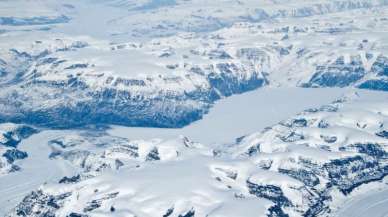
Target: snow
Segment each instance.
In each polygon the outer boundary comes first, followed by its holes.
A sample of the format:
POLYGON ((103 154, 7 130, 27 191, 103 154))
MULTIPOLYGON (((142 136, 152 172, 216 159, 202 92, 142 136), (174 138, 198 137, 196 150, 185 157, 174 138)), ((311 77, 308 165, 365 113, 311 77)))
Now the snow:
MULTIPOLYGON (((47 30, 38 30, 34 23, 19 26, 1 25, 4 31, 0 36, 0 57, 5 76, 1 78, 1 84, 11 86, 0 94, 2 101, 11 101, 0 108, 8 120, 14 120, 26 113, 50 112, 48 123, 66 122, 53 114, 58 107, 69 109, 76 116, 84 117, 76 106, 83 105, 93 108, 111 117, 105 121, 113 124, 172 127, 187 124, 184 120, 180 122, 175 119, 188 114, 199 117, 218 97, 222 97, 263 86, 276 87, 310 86, 315 87, 348 86, 357 87, 372 78, 382 82, 387 78, 377 75, 372 69, 379 55, 385 56, 387 44, 384 18, 388 12, 385 1, 285 1, 264 1, 259 3, 252 1, 226 1, 221 4, 202 1, 186 1, 164 2, 144 1, 140 2, 128 1, 58 1, 48 0, 42 1, 23 17, 20 7, 22 0, 1 2, 7 7, 5 17, 12 11, 27 22, 29 17, 45 16, 47 10, 68 17, 68 21, 37 25, 47 30), (157 113, 167 117, 166 125, 157 120, 145 122, 136 118, 131 106, 141 109, 147 120, 152 120, 151 114, 157 113), (102 106, 96 106, 104 96, 109 96, 111 100, 102 106), (69 47, 72 42, 82 41, 86 47, 69 47), (181 104, 185 111, 167 114, 181 104), (151 107, 144 106, 141 102, 150 100, 151 107), (335 60, 344 58, 344 64, 337 64, 335 60), (13 105, 21 102, 16 113, 13 105), (126 117, 116 117, 122 110, 126 117), (28 59, 24 53, 37 56, 28 59), (19 98, 12 97, 13 91, 18 93, 19 98), (352 66, 352 59, 361 60, 352 66), (376 21, 374 27, 367 24, 376 21), (328 71, 319 72, 320 67, 328 71), (167 99, 162 104, 159 99, 167 99), (157 111, 162 107, 167 111, 157 111), (348 77, 343 72, 353 75, 348 77), (62 94, 64 86, 66 94, 62 94)), ((90 118, 86 120, 77 120, 73 117, 68 117, 71 124, 63 123, 61 127, 79 122, 93 124, 102 118, 90 118)), ((370 88, 379 88, 377 83, 370 88)), ((239 135, 250 133, 241 131, 239 135)))
POLYGON ((45 183, 49 183, 56 182, 64 176, 72 175, 75 171, 73 167, 64 161, 54 161, 49 159, 48 157, 51 152, 51 148, 46 143, 51 139, 66 132, 45 131, 34 135, 24 140, 19 145, 19 149, 27 152, 29 156, 23 160, 15 163, 23 169, 19 172, 10 173, 0 178, 0 194, 2 195, 0 198, 0 216, 3 216, 11 210, 17 203, 21 201, 26 194, 37 188, 45 183))
MULTIPOLYGON (((281 89, 275 90, 267 88, 231 97, 219 102, 214 108, 219 115, 222 109, 230 108, 231 103, 240 105, 234 108, 240 118, 258 116, 265 122, 266 118, 274 122, 266 123, 273 127, 258 133, 253 133, 236 144, 231 140, 222 145, 224 137, 218 137, 209 140, 206 134, 196 138, 204 144, 192 143, 186 138, 171 134, 163 138, 164 134, 158 139, 155 135, 146 135, 140 140, 135 141, 129 132, 130 128, 116 127, 101 136, 92 130, 44 131, 23 141, 19 148, 32 154, 28 159, 18 162, 23 171, 8 175, 1 179, 2 193, 9 195, 3 199, 2 213, 8 212, 12 205, 30 190, 40 187, 45 193, 56 195, 68 192, 72 192, 56 215, 65 216, 72 212, 82 213, 91 201, 105 198, 98 209, 90 211, 91 216, 100 216, 109 215, 111 206, 115 208, 117 216, 163 216, 169 208, 174 208, 174 216, 194 210, 196 215, 223 216, 249 216, 264 215, 273 203, 267 199, 254 197, 245 186, 247 181, 264 186, 269 185, 278 186, 282 192, 297 208, 305 211, 308 207, 304 199, 307 189, 303 182, 283 173, 279 173, 278 168, 289 169, 297 167, 305 168, 297 162, 302 158, 309 159, 318 166, 335 159, 340 159, 357 155, 352 151, 326 150, 314 145, 318 139, 314 125, 320 117, 328 120, 330 127, 324 130, 329 136, 334 131, 349 138, 344 140, 339 139, 338 143, 346 145, 348 141, 357 142, 364 140, 371 143, 380 143, 384 144, 385 140, 373 135, 377 128, 373 126, 362 128, 355 134, 357 127, 355 123, 339 128, 335 124, 341 125, 341 116, 353 116, 352 120, 368 120, 387 108, 381 102, 388 98, 386 93, 358 90, 354 95, 354 89, 294 89, 281 89), (300 141, 279 141, 279 135, 287 132, 287 123, 293 123, 288 120, 276 124, 279 112, 275 109, 276 113, 257 113, 257 108, 261 108, 261 101, 269 104, 268 112, 277 107, 275 101, 281 105, 288 105, 286 109, 293 111, 291 105, 301 110, 308 109, 312 102, 307 105, 299 103, 298 98, 306 98, 308 93, 312 99, 318 99, 316 107, 320 107, 322 100, 326 97, 326 101, 331 102, 335 99, 342 98, 330 105, 339 109, 335 112, 322 111, 297 113, 290 114, 291 119, 302 117, 308 120, 308 126, 294 128, 299 132, 303 132, 305 138, 300 141), (47 145, 52 138, 63 141, 62 151, 88 151, 93 153, 84 160, 80 154, 68 159, 57 157, 50 160, 47 157, 55 145, 47 145), (115 147, 119 147, 126 144, 137 145, 137 157, 130 156, 111 151, 115 147), (253 145, 261 140, 261 146, 269 145, 255 156, 248 158, 241 155, 249 146, 253 145), (67 184, 56 184, 60 177, 73 175, 77 172, 83 174, 83 179, 77 183, 67 184), (115 159, 124 163, 120 168, 93 171, 101 165, 105 165, 115 159), (147 155, 156 147, 160 160, 147 161, 147 155), (264 161, 270 162, 270 170, 257 167, 264 161), (245 111, 247 105, 257 106, 252 115, 245 111), (218 147, 225 152, 218 157, 212 156, 218 147), (21 180, 16 185, 10 179, 21 180), (235 209, 229 213, 232 206, 242 206, 235 209), (202 141, 212 141, 217 144, 206 143, 202 141), (364 115, 356 118, 361 111, 364 115), (79 161, 83 161, 86 170, 79 161), (117 195, 111 198, 106 195, 117 195)), ((261 131, 258 125, 253 125, 244 131, 261 131)), ((387 118, 381 114, 373 119, 385 123, 387 118)), ((285 210, 292 216, 299 216, 292 208, 285 210)), ((209 125, 205 124, 200 131, 209 133, 209 125)), ((212 118, 211 112, 202 121, 212 118)), ((226 112, 219 117, 224 118, 230 113, 226 112)), ((340 145, 333 144, 330 148, 334 149, 340 145)), ((369 205, 380 206, 377 201, 369 205)), ((384 195, 370 196, 377 199, 384 195)), ((319 184, 323 188, 327 180, 319 184)), ((234 131, 241 127, 236 124, 234 131)), ((166 129, 152 129, 156 131, 166 129)))
POLYGON ((205 115, 203 119, 183 128, 179 129, 144 128, 134 127, 113 126, 109 133, 113 135, 124 136, 133 139, 158 138, 169 139, 182 135, 186 136, 195 141, 206 144, 218 143, 229 143, 234 141, 238 137, 258 131, 260 131, 264 128, 275 124, 280 121, 303 110, 331 102, 346 92, 352 90, 342 89, 312 89, 290 88, 264 88, 223 99, 216 103, 209 113, 205 115))
POLYGON ((100 47, 97 44, 78 51, 67 52, 59 55, 59 58, 68 60, 72 62, 89 63, 87 64, 93 65, 93 71, 101 73, 106 73, 123 78, 133 78, 138 76, 141 78, 154 74, 164 74, 168 75, 171 70, 168 70, 163 63, 157 56, 143 52, 144 51, 133 49, 121 49, 112 51, 108 45, 100 47))
POLYGON ((366 192, 360 196, 355 196, 346 203, 335 215, 339 217, 353 217, 374 216, 386 216, 388 212, 388 206, 387 208, 388 198, 388 189, 382 189, 377 191, 366 192))
MULTIPOLYGON (((103 208, 92 212, 92 216, 102 216, 110 214, 109 207, 115 206, 117 216, 162 216, 170 208, 174 209, 173 216, 190 211, 194 206, 196 215, 223 216, 229 216, 230 206, 243 205, 232 212, 239 216, 257 216, 257 213, 264 213, 271 203, 265 200, 251 197, 247 199, 247 203, 242 202, 243 198, 237 198, 225 186, 219 185, 219 181, 215 179, 213 168, 228 163, 220 159, 216 162, 210 154, 204 154, 201 147, 182 147, 178 161, 167 159, 161 151, 162 162, 141 163, 135 168, 131 165, 124 166, 117 171, 107 171, 98 176, 86 180, 74 185, 60 186, 50 179, 59 174, 45 174, 48 170, 40 168, 36 171, 34 178, 44 174, 47 184, 41 187, 45 192, 57 194, 72 191, 73 193, 67 204, 56 216, 65 216, 70 212, 82 212, 84 206, 93 199, 102 198, 108 194, 119 192, 117 197, 103 202, 103 208)), ((178 148, 183 145, 176 141, 167 141, 157 146, 160 150, 167 146, 178 148)), ((49 137, 46 133, 34 137, 56 138, 64 132, 52 132, 49 137)), ((243 174, 241 174, 241 183, 235 186, 237 194, 244 187, 243 174)), ((49 162, 38 161, 33 157, 34 166, 42 163, 41 167, 49 162)), ((32 170, 27 167, 21 174, 29 175, 32 170)), ((25 193, 21 187, 16 187, 13 192, 25 193)), ((62 164, 52 163, 50 171, 55 171, 55 167, 62 164)), ((73 132, 68 131, 69 140, 74 139, 73 132)), ((36 188, 33 184, 26 183, 25 187, 36 188)), ((65 163, 60 160, 50 160, 56 162, 65 163)), ((84 148, 92 150, 87 144, 84 148)), ((61 175, 69 174, 62 171, 61 175)), ((5 189, 10 192, 11 187, 5 189)), ((38 181, 32 178, 33 182, 38 181)))
MULTIPOLYGON (((304 109, 330 102, 337 98, 350 89, 298 89, 294 88, 276 89, 266 88, 226 98, 218 102, 203 119, 182 129, 134 128, 114 126, 107 132, 113 136, 127 137, 133 140, 148 140, 152 138, 158 138, 166 141, 158 145, 161 160, 170 161, 176 157, 176 147, 171 141, 183 134, 195 141, 205 144, 233 142, 234 139, 246 133, 258 131, 267 126, 274 124, 288 116, 293 115, 304 109)), ((64 176, 73 174, 74 170, 67 168, 66 163, 59 160, 49 160, 48 156, 51 151, 50 146, 46 146, 48 141, 68 133, 60 131, 44 131, 25 140, 24 139, 18 148, 29 153, 29 157, 17 164, 23 168, 21 172, 7 175, 0 180, 1 192, 9 196, 1 199, 1 213, 5 212, 14 206, 16 201, 20 200, 27 192, 38 187, 42 184, 55 182, 64 176), (19 184, 11 180, 18 180, 19 184), (25 182, 28 178, 29 182, 25 182)), ((172 186, 181 185, 183 191, 188 185, 192 187, 193 183, 184 184, 182 178, 194 181, 199 187, 198 178, 188 178, 193 174, 198 175, 191 166, 187 167, 184 165, 196 165, 195 161, 203 162, 203 167, 209 161, 196 159, 185 163, 179 162, 177 166, 177 170, 169 168, 170 175, 164 173, 159 176, 168 177, 176 177, 172 174, 181 174, 178 183, 168 179, 164 183, 172 186)), ((153 146, 147 142, 140 142, 139 156, 143 159, 153 146)), ((74 144, 83 139, 70 134, 66 139, 74 144)), ((229 209, 227 205, 219 207, 215 213, 225 213, 224 209, 229 209)), ((117 185, 111 180, 103 180, 111 186, 117 185)), ((233 198, 229 203, 243 203, 233 198)), ((154 188, 169 189, 169 187, 162 185, 154 188)), ((92 146, 84 144, 83 147, 92 150, 92 146)), ((246 205, 253 203, 257 200, 252 199, 246 205)), ((134 175, 129 173, 132 181, 134 175)), ((153 167, 152 171, 160 170, 153 167)), ((246 211, 248 216, 253 213, 246 211)), ((139 174, 141 180, 144 174, 139 174)), ((206 193, 209 189, 201 190, 206 193)), ((158 139, 152 144, 157 144, 158 139)), ((164 198, 165 194, 158 197, 164 198)), ((159 178, 153 176, 154 180, 159 178)), ((122 180, 121 175, 118 181, 122 180)), ((203 170, 198 167, 198 171, 203 170)), ((154 203, 149 205, 153 207, 154 203)))
MULTIPOLYGON (((320 171, 318 190, 324 189, 330 178, 324 165, 332 161, 358 156, 362 159, 339 168, 350 173, 342 185, 354 184, 356 192, 344 197, 337 189, 327 192, 335 196, 334 200, 351 200, 347 203, 338 203, 338 216, 381 216, 387 213, 387 186, 382 186, 380 191, 367 191, 373 188, 368 184, 357 186, 359 180, 346 180, 352 178, 364 181, 380 172, 371 165, 379 159, 362 152, 352 145, 360 143, 375 144, 385 152, 388 146, 385 138, 376 134, 388 126, 387 93, 356 90, 352 89, 371 79, 387 80, 387 75, 379 75, 372 68, 379 56, 387 56, 387 21, 388 9, 386 0, 284 0, 268 1, 242 0, 238 1, 172 0, 43 0, 38 1, 8 0, 0 2, 0 64, 1 114, 15 115, 16 120, 30 111, 37 111, 39 115, 75 107, 85 101, 97 102, 101 98, 93 98, 94 93, 105 93, 113 100, 112 107, 102 107, 103 112, 119 107, 119 115, 152 105, 154 99, 160 99, 160 104, 143 112, 149 120, 177 112, 207 112, 202 107, 213 106, 202 119, 180 129, 170 129, 112 126, 103 136, 95 134, 92 129, 52 130, 47 129, 22 141, 17 148, 28 153, 28 158, 14 162, 22 170, 0 176, 0 216, 5 215, 29 192, 38 188, 49 194, 73 192, 58 211, 57 216, 67 216, 70 211, 84 212, 85 206, 110 194, 119 193, 111 198, 105 199, 101 207, 91 212, 91 216, 111 216, 110 206, 117 210, 114 216, 164 216, 169 209, 174 208, 173 217, 195 210, 195 216, 231 217, 265 216, 270 206, 279 205, 276 201, 250 193, 246 186, 247 179, 259 185, 275 185, 297 207, 284 209, 292 216, 298 216, 312 205, 304 203, 305 190, 311 188, 297 178, 307 181, 309 174, 294 170, 300 177, 280 172, 280 169, 308 169, 302 160, 311 161, 311 167, 320 171), (229 97, 228 91, 238 88, 229 94, 235 94, 259 87, 243 83, 251 78, 262 79, 267 87, 229 97), (59 178, 76 174, 82 174, 82 181, 70 184, 58 184, 59 178), (354 91, 340 102, 335 102, 314 112, 303 110, 328 104, 343 95, 354 91), (329 75, 327 81, 318 75, 319 67, 337 72, 329 75), (218 85, 210 76, 230 76, 230 80, 218 85), (300 86, 324 87, 338 86, 347 88, 315 89, 301 89, 300 86), (122 109, 138 102, 148 102, 120 113, 122 109), (306 126, 293 125, 298 118, 306 119, 306 126), (348 71, 361 77, 354 81, 346 77, 348 71), (220 101, 207 98, 212 92, 219 93, 220 101), (136 152, 137 156, 119 152, 121 148, 136 152), (67 146, 51 143, 53 139, 61 139, 67 146), (54 150, 59 156, 49 159, 54 150), (81 85, 73 80, 84 82, 88 89, 81 85), (120 166, 112 167, 118 160, 120 166), (322 78, 312 82, 314 77, 322 78), (318 126, 323 122, 327 127, 318 126), (336 61, 343 59, 343 64, 336 61)), ((0 134, 14 127, 9 124, 1 127, 0 134)), ((75 113, 74 117, 81 118, 83 113, 75 113)), ((0 135, 0 142, 7 138, 0 135)))

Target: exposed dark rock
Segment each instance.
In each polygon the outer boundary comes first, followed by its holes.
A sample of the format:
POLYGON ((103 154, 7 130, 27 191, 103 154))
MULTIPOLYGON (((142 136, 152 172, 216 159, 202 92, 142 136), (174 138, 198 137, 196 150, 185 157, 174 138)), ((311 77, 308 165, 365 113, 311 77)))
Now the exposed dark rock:
POLYGON ((88 217, 88 215, 76 213, 73 212, 68 215, 66 216, 69 217, 88 217))
POLYGON ((324 166, 328 173, 329 178, 331 183, 339 188, 345 195, 350 193, 353 189, 363 184, 368 183, 372 181, 380 180, 388 174, 388 169, 386 165, 380 165, 379 161, 374 158, 370 157, 354 156, 356 157, 352 157, 341 159, 332 160, 330 163, 326 163, 324 166))
POLYGON ((174 208, 169 208, 163 216, 164 217, 168 217, 174 212, 174 208))
POLYGON ((28 154, 26 152, 18 150, 19 149, 8 149, 4 154, 3 152, 3 157, 5 157, 10 164, 17 160, 24 159, 28 157, 28 154))
POLYGON ((286 174, 304 183, 305 185, 313 187, 314 186, 318 185, 320 182, 318 177, 312 172, 305 169, 283 169, 279 168, 279 172, 285 174, 286 174))
POLYGON ((316 71, 308 83, 303 86, 308 87, 312 87, 316 86, 323 87, 343 87, 348 86, 353 83, 363 78, 366 73, 359 56, 355 56, 357 57, 352 57, 352 61, 346 65, 344 62, 344 57, 338 58, 333 64, 329 65, 321 65, 316 67, 316 71))
POLYGON ((78 175, 70 177, 69 178, 66 176, 61 179, 60 179, 59 183, 61 184, 64 183, 68 184, 69 183, 75 183, 80 181, 81 176, 78 173, 78 175))
POLYGON ((296 132, 293 131, 291 132, 287 135, 283 136, 284 135, 280 135, 279 138, 284 142, 293 142, 301 140, 305 139, 303 138, 305 137, 301 134, 296 133, 296 132))
POLYGON ((335 143, 337 141, 337 137, 335 136, 330 136, 320 135, 321 138, 327 143, 335 143))
POLYGON ((34 191, 25 197, 21 203, 19 203, 15 209, 15 214, 19 216, 23 216, 28 217, 26 216, 43 217, 55 217, 55 212, 63 205, 63 200, 71 195, 71 193, 66 193, 55 196, 46 194, 39 190, 38 191, 34 191))
POLYGON ((380 79, 381 80, 374 79, 376 80, 368 80, 364 82, 357 86, 359 87, 357 88, 364 89, 378 90, 383 91, 388 91, 388 80, 380 79))
POLYGON ((380 55, 381 56, 378 56, 376 60, 373 64, 371 68, 371 72, 378 76, 388 76, 388 58, 384 56, 380 55))
POLYGON ((195 215, 195 211, 196 210, 192 209, 191 210, 184 214, 180 214, 178 217, 194 217, 195 215))
POLYGON ((270 217, 289 217, 289 215, 285 213, 284 212, 278 205, 273 205, 275 206, 271 206, 268 210, 268 212, 267 216, 270 217))
POLYGON ((292 206, 291 202, 288 198, 284 196, 283 192, 280 187, 272 185, 262 185, 256 184, 247 180, 247 186, 249 190, 249 193, 258 197, 265 198, 273 202, 281 207, 286 206, 292 206))
POLYGON ((146 159, 146 161, 155 161, 160 160, 158 149, 155 147, 147 154, 146 159))
POLYGON ((246 153, 248 156, 252 156, 260 152, 260 144, 255 145, 250 147, 249 148, 246 153))
POLYGON ((383 131, 376 133, 376 135, 384 138, 388 139, 388 131, 384 130, 383 131))

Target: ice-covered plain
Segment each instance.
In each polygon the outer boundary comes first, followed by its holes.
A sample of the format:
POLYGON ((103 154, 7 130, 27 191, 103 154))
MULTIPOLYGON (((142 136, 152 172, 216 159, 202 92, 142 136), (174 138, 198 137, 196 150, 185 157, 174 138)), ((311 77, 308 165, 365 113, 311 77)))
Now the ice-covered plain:
POLYGON ((95 217, 106 216, 129 217, 243 217, 258 216, 281 217, 328 217, 383 216, 388 214, 388 127, 388 0, 382 0, 135 0, 2 0, 0 7, 0 216, 63 217, 95 217))

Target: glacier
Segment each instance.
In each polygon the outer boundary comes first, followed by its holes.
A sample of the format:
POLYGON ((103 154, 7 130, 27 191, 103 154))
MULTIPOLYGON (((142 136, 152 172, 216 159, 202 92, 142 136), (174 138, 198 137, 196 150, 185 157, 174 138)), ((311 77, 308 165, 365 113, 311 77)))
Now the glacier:
POLYGON ((364 1, 312 2, 295 9, 292 3, 264 3, 254 6, 261 9, 265 19, 245 19, 235 8, 249 8, 255 5, 252 1, 217 9, 219 6, 208 5, 207 10, 195 9, 203 7, 203 1, 177 2, 171 6, 149 7, 147 2, 136 4, 130 1, 92 2, 88 0, 63 3, 47 0, 31 7, 37 9, 23 15, 20 8, 24 1, 3 2, 5 18, 18 15, 20 19, 36 19, 33 17, 68 17, 65 22, 41 22, 38 28, 49 28, 44 31, 38 30, 34 22, 12 27, 6 23, 0 25, 5 32, 1 34, 0 85, 7 87, 1 94, 1 111, 0 120, 4 122, 27 123, 45 127, 68 128, 92 124, 117 124, 130 126, 175 128, 182 127, 202 118, 217 100, 234 94, 238 94, 265 86, 276 87, 353 87, 386 91, 387 81, 387 61, 385 31, 385 1, 364 1), (180 29, 180 25, 193 27, 192 19, 200 19, 199 24, 205 24, 201 14, 208 14, 209 10, 219 11, 217 28, 210 27, 206 31, 194 29, 180 29), (105 33, 116 27, 120 29, 131 25, 131 32, 142 32, 137 36, 128 36, 124 33, 101 34, 95 23, 101 23, 105 33), (171 10, 176 14, 194 13, 187 19, 183 15, 181 24, 170 24, 165 28, 160 27, 175 17, 162 15, 171 10), (179 31, 173 34, 153 36, 147 40, 147 33, 161 33, 161 29, 179 31), (152 23, 148 25, 139 21, 145 12, 152 23), (142 24, 141 28, 152 28, 145 30, 137 29, 136 21, 142 24), (342 23, 337 23, 336 17, 327 14, 343 17, 342 23), (108 11, 102 16, 97 16, 103 11, 108 11), (36 103, 42 100, 46 103, 36 103))
POLYGON ((0 194, 0 216, 63 217, 135 216, 139 217, 262 216, 276 217, 381 216, 387 214, 387 141, 388 57, 387 48, 388 0, 219 0, 215 1, 193 0, 0 0, 0 194))
POLYGON ((386 95, 373 92, 351 92, 326 105, 309 109, 255 133, 244 136, 231 143, 206 145, 193 141, 183 136, 172 139, 132 140, 128 138, 129 134, 111 135, 105 128, 68 131, 59 130, 54 134, 44 137, 47 146, 52 150, 48 154, 51 164, 63 163, 74 169, 55 182, 43 185, 38 189, 25 197, 8 216, 40 216, 44 215, 67 216, 85 215, 89 216, 110 215, 138 216, 162 216, 169 212, 173 216, 183 216, 189 213, 200 216, 255 216, 259 215, 266 216, 326 216, 339 211, 338 207, 346 203, 348 198, 366 191, 376 191, 386 186, 386 139, 381 132, 386 131, 386 95), (232 214, 225 211, 234 206, 253 206, 249 211, 242 209, 233 210, 232 214))

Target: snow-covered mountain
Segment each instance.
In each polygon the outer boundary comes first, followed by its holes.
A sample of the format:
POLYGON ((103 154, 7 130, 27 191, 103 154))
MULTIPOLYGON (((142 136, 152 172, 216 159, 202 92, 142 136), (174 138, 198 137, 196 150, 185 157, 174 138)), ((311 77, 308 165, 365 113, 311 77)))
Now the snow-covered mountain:
POLYGON ((14 216, 256 216, 327 216, 336 211, 337 207, 358 192, 369 191, 379 187, 370 184, 384 179, 387 174, 387 147, 388 143, 387 114, 387 98, 376 94, 354 93, 327 105, 306 111, 259 132, 239 138, 233 144, 214 146, 203 145, 191 141, 185 137, 164 141, 160 140, 136 141, 109 135, 104 130, 75 132, 52 139, 47 144, 53 148, 50 157, 54 161, 67 161, 80 170, 78 174, 60 179, 57 184, 45 185, 28 195, 23 200, 9 215, 14 216))
POLYGON ((199 1, 155 1, 141 3, 129 1, 75 1, 61 4, 57 1, 40 1, 29 13, 23 14, 21 5, 33 3, 21 1, 5 1, 1 25, 4 30, 1 35, 0 66, 0 84, 4 90, 0 93, 1 112, 0 119, 4 122, 22 122, 44 126, 65 128, 88 124, 103 123, 120 124, 132 126, 181 127, 201 118, 206 113, 213 102, 221 98, 265 86, 332 87, 354 86, 367 89, 386 90, 388 63, 386 51, 386 18, 387 10, 385 1, 279 1, 269 1, 258 4, 252 1, 242 2, 227 1, 214 5, 199 1), (136 36, 122 36, 118 39, 115 34, 99 35, 94 22, 99 22, 106 32, 112 28, 129 28, 131 33, 142 32, 136 36), (211 24, 203 30, 193 26, 206 24, 205 19, 219 24, 218 28, 211 24), (167 38, 153 35, 160 32, 174 30, 167 38), (101 18, 95 14, 102 10, 108 11, 101 18), (147 41, 148 33, 154 36, 147 41), (37 30, 37 26, 47 30, 37 30), (181 13, 180 19, 175 18, 181 13))
MULTIPOLYGON (((219 0, 215 1, 193 0, 0 0, 0 195, 0 215, 44 217, 89 217, 110 216, 165 217, 324 216, 362 216, 363 212, 372 210, 374 216, 382 216, 388 209, 381 206, 388 199, 383 193, 387 191, 388 100, 388 0, 219 0), (254 127, 233 142, 200 143, 184 135, 170 139, 158 138, 151 133, 147 138, 133 139, 128 127, 182 128, 205 117, 217 101, 265 87, 268 95, 265 99, 252 97, 252 106, 258 107, 255 116, 267 115, 260 112, 260 105, 271 103, 271 89, 292 88, 342 88, 351 93, 329 104, 310 109, 258 132, 261 127, 254 127), (367 205, 364 211, 357 212, 363 200, 367 205), (121 125, 122 129, 115 133, 111 125, 121 125)), ((274 114, 292 105, 293 94, 283 94, 283 109, 273 108, 274 114)), ((228 126, 238 125, 225 114, 228 126)), ((271 115, 268 119, 281 120, 280 115, 271 115)), ((205 125, 200 133, 209 133, 205 125)), ((236 107, 246 105, 236 100, 236 107)))

